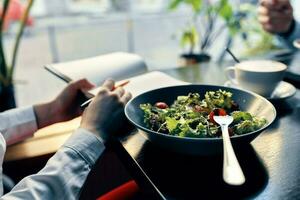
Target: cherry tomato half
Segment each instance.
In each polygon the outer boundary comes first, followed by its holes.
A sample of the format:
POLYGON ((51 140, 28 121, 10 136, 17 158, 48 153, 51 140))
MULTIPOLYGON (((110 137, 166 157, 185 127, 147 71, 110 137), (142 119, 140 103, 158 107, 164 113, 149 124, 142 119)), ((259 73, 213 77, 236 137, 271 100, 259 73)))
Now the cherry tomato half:
POLYGON ((214 109, 214 111, 215 115, 222 116, 226 116, 227 114, 225 110, 221 108, 217 108, 219 109, 214 109))
POLYGON ((168 108, 168 105, 166 103, 162 102, 157 102, 155 105, 157 108, 164 109, 168 108))
POLYGON ((214 110, 210 112, 209 117, 210 121, 216 124, 216 123, 213 118, 215 116, 226 116, 227 114, 225 110, 221 108, 218 108, 214 109, 214 110))

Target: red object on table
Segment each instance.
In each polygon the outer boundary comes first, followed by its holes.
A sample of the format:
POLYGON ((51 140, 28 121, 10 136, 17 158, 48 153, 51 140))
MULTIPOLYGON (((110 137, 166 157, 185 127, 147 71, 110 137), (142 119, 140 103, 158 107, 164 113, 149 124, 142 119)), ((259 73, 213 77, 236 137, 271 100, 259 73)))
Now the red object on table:
MULTIPOLYGON (((21 20, 22 17, 25 11, 25 7, 21 4, 19 0, 12 0, 10 3, 5 17, 3 29, 6 30, 10 26, 8 25, 12 22, 21 20)), ((33 18, 29 16, 26 22, 26 25, 31 26, 33 25, 33 18)), ((2 15, 3 10, 1 7, 0 11, 0 15, 2 15)))
POLYGON ((128 200, 132 198, 138 192, 139 188, 135 181, 133 180, 128 182, 127 182, 124 184, 103 195, 96 200, 128 200))

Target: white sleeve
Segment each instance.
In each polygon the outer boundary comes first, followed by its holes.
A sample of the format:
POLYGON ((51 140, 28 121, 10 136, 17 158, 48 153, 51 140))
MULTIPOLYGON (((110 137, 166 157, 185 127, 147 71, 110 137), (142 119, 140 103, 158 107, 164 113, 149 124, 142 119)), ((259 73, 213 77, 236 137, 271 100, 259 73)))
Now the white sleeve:
POLYGON ((32 136, 33 134, 37 129, 37 125, 33 107, 31 105, 30 107, 11 109, 13 110, 6 111, 2 113, 0 113, 0 131, 5 139, 7 144, 8 145, 21 141, 27 138, 32 136))
POLYGON ((81 189, 90 171, 105 148, 103 142, 93 134, 84 129, 78 129, 48 162, 42 170, 36 174, 24 178, 14 187, 12 191, 0 198, 1 199, 22 199, 41 200, 64 199, 78 199, 80 194, 81 189))

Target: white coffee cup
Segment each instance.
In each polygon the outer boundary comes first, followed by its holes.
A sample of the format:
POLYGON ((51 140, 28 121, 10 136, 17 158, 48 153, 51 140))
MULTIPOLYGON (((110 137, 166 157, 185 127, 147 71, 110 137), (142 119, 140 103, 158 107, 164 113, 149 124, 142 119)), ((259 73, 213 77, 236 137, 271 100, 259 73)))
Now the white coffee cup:
POLYGON ((234 67, 229 67, 224 70, 230 82, 235 85, 244 89, 252 91, 265 97, 270 97, 273 91, 283 78, 285 72, 288 67, 284 64, 279 62, 268 60, 254 60, 250 61, 244 61, 235 65, 234 67))

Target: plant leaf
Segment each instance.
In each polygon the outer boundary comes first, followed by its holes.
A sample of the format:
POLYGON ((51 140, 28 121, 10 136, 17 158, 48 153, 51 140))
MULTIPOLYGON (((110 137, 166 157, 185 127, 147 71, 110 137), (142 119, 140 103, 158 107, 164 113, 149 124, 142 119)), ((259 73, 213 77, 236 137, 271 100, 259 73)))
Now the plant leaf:
MULTIPOLYGON (((3 4, 3 8, 0 23, 0 72, 4 78, 5 77, 7 76, 7 63, 6 63, 4 51, 2 37, 2 33, 4 21, 7 11, 10 0, 5 0, 3 4)), ((1 82, 3 82, 2 80, 1 82)))
POLYGON ((169 9, 172 10, 176 9, 181 3, 184 3, 192 7, 193 10, 197 13, 201 11, 202 7, 202 0, 172 0, 170 4, 169 5, 169 9))
POLYGON ((195 26, 190 26, 189 28, 183 31, 181 38, 180 44, 183 48, 184 47, 188 45, 192 48, 192 52, 193 50, 193 49, 197 44, 199 39, 197 30, 195 26))
POLYGON ((18 50, 21 40, 26 24, 27 18, 28 20, 29 13, 34 2, 34 0, 29 0, 27 6, 23 15, 21 19, 21 21, 19 29, 17 33, 17 34, 14 46, 12 60, 8 75, 8 79, 12 82, 13 74, 15 67, 18 50))
POLYGON ((190 4, 195 12, 200 12, 202 7, 202 0, 186 0, 187 3, 190 4))
POLYGON ((224 20, 228 22, 229 21, 233 18, 233 11, 232 7, 228 2, 227 0, 223 0, 221 1, 220 10, 220 15, 223 19, 224 17, 224 20))
POLYGON ((10 3, 10 0, 5 0, 3 4, 3 9, 0 22, 1 32, 2 33, 4 21, 7 11, 9 3, 10 3))
POLYGON ((172 0, 170 4, 169 5, 169 9, 172 10, 176 9, 179 5, 179 4, 183 2, 183 0, 172 0))

